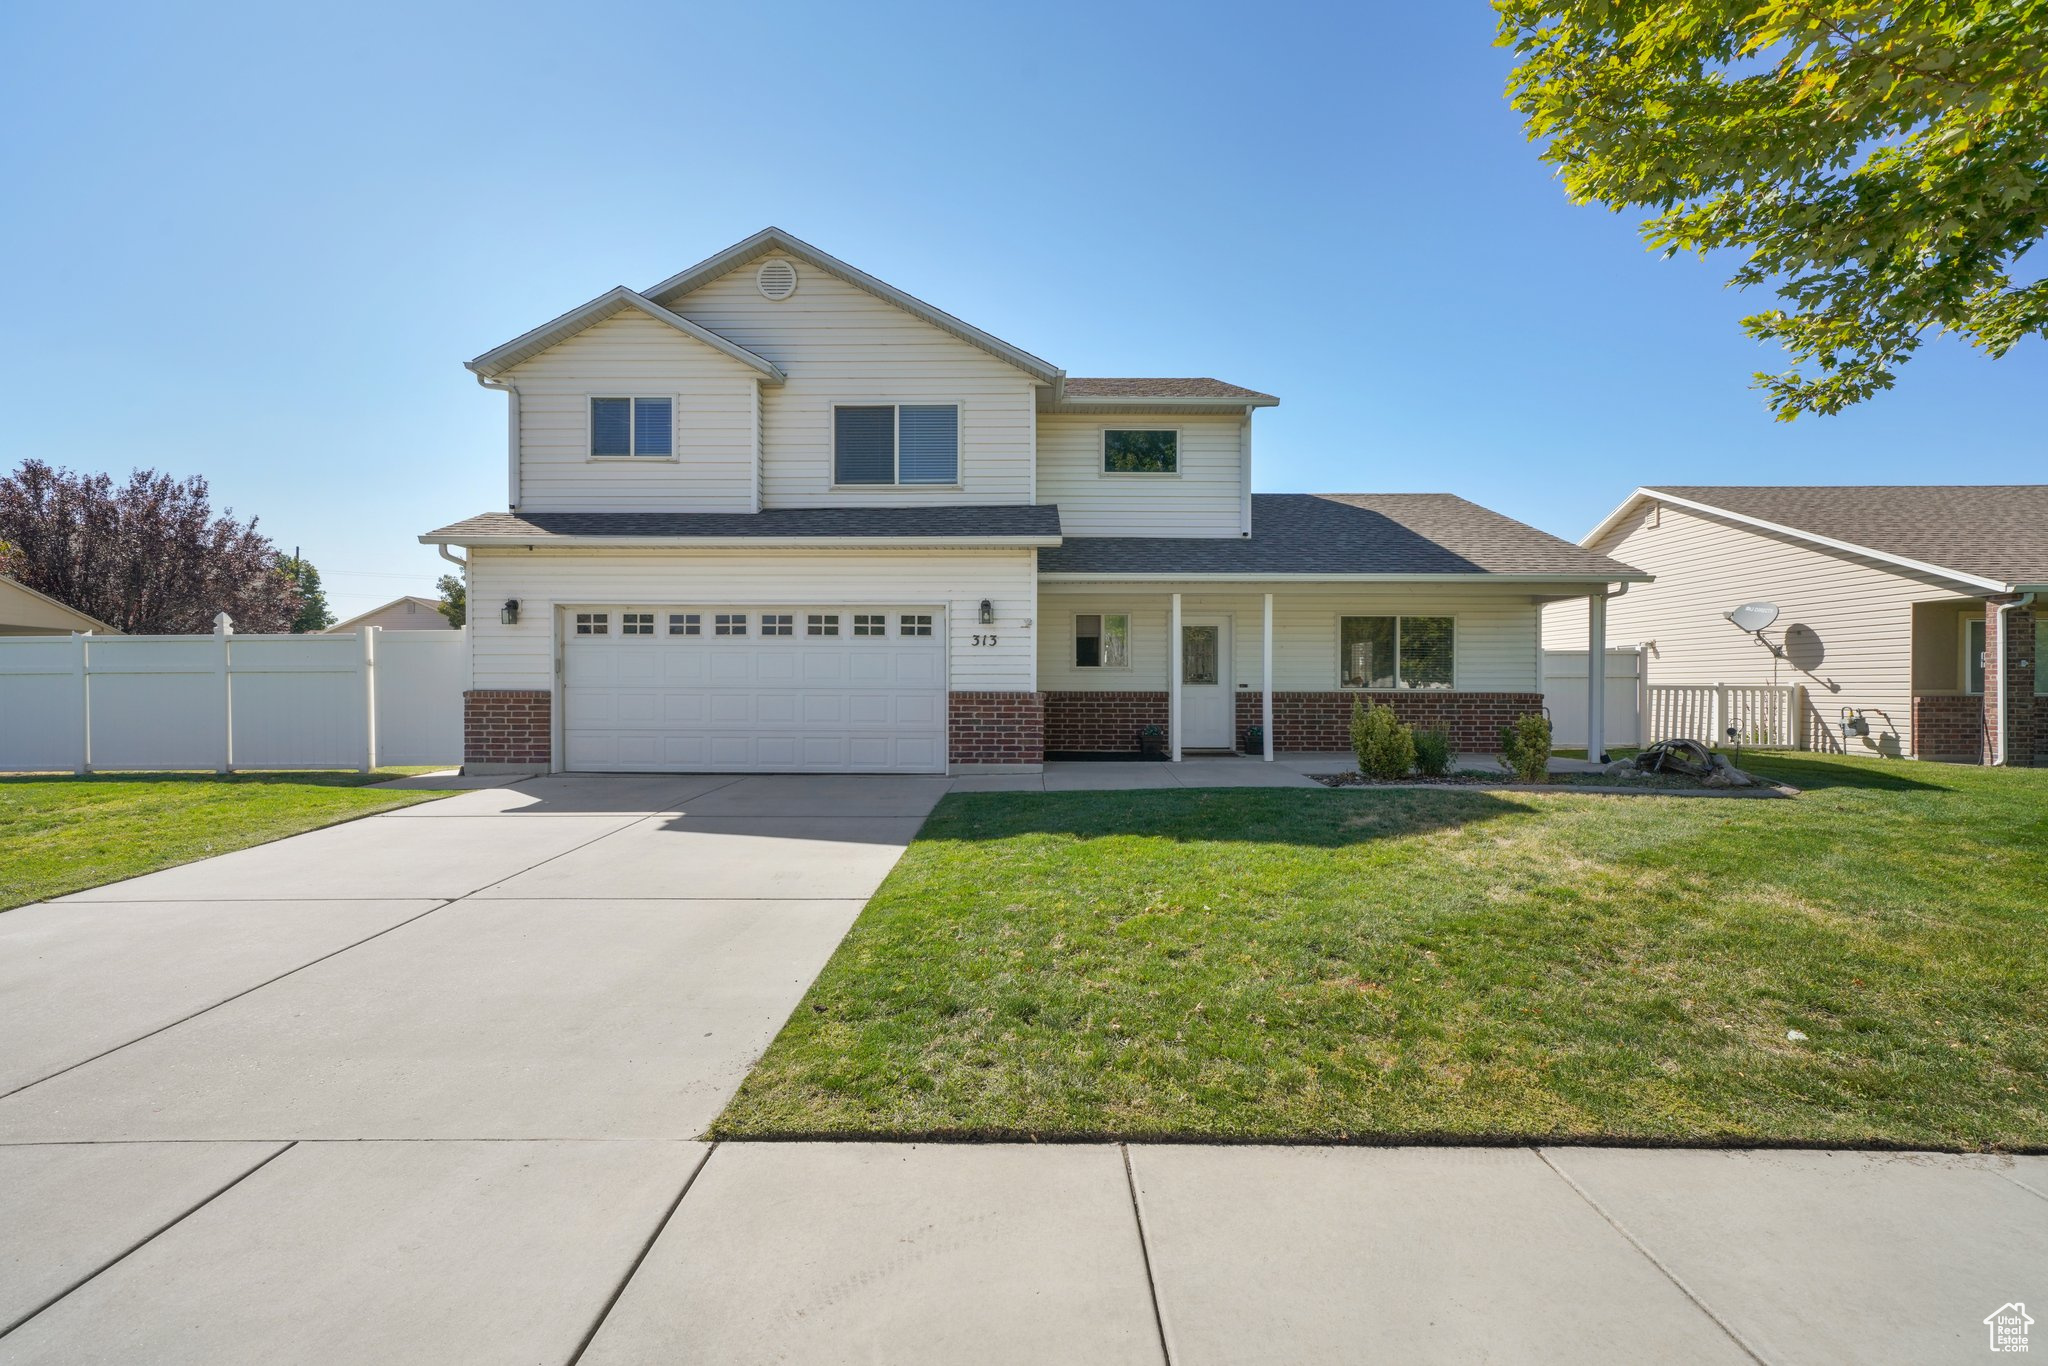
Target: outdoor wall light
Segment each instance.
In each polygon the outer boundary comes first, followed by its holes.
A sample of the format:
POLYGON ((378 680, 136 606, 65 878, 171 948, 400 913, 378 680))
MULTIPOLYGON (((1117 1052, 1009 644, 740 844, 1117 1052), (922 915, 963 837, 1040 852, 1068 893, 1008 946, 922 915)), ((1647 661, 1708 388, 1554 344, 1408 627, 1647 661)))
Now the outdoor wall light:
POLYGON ((995 623, 995 612, 991 600, 983 599, 980 604, 979 611, 979 620, 982 625, 991 625, 995 623))
POLYGON ((500 619, 502 624, 509 626, 517 624, 520 604, 518 599, 507 599, 501 610, 500 619))

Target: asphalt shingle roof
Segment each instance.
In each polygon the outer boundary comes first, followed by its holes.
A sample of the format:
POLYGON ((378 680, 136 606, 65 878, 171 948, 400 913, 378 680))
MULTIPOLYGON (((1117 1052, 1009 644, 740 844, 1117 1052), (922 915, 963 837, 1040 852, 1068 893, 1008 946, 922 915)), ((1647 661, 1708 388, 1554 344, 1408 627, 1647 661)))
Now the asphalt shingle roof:
POLYGON ((427 539, 463 542, 463 538, 547 540, 553 538, 778 538, 969 539, 995 537, 1058 537, 1061 529, 1056 505, 1008 504, 775 509, 754 513, 608 513, 576 512, 486 513, 430 532, 427 539))
POLYGON ((2038 485, 1884 486, 1656 486, 1643 489, 1651 497, 1661 492, 1733 513, 1926 564, 2009 584, 2048 585, 2048 484, 2038 485))
POLYGON ((1090 398, 1171 398, 1237 400, 1276 400, 1275 396, 1205 377, 1171 378, 1083 378, 1070 376, 1065 380, 1064 393, 1068 401, 1090 398))
POLYGON ((1449 494, 1254 494, 1250 538, 1070 537, 1059 547, 1040 550, 1039 567, 1043 573, 1134 574, 1449 574, 1629 578, 1646 578, 1643 572, 1449 494))

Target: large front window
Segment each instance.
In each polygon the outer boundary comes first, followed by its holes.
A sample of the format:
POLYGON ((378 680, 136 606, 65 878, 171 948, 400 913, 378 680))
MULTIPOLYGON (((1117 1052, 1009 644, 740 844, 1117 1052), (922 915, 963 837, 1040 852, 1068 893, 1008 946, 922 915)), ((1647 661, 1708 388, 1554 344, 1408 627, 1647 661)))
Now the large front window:
POLYGON ((834 409, 834 483, 841 485, 953 485, 959 482, 959 409, 956 405, 885 404, 881 405, 841 405, 834 409))
POLYGON ((1342 687, 1383 690, 1410 689, 1448 690, 1455 686, 1455 631, 1452 617, 1342 617, 1340 628, 1340 682, 1342 687))

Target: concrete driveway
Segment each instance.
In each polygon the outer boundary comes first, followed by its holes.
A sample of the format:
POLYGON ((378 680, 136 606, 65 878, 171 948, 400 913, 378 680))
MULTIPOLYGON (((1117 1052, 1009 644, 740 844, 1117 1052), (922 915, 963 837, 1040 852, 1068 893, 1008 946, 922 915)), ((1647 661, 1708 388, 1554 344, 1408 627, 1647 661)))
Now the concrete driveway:
POLYGON ((480 790, 0 915, 0 1363, 571 1362, 1213 1363, 1309 1361, 1938 1361, 1979 1359, 1987 1315, 2009 1301, 2048 1305, 2048 1160, 1857 1154, 873 1144, 707 1144, 697 1140, 949 784, 943 778, 555 778, 480 790))

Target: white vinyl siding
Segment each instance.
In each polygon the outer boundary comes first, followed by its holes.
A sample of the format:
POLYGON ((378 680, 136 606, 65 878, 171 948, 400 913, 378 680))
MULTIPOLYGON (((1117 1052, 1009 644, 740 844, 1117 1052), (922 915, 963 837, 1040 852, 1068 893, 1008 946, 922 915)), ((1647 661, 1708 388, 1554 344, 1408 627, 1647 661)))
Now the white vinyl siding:
POLYGON ((1189 537, 1238 536, 1242 530, 1244 419, 1173 416, 1114 417, 1045 413, 1038 417, 1039 501, 1059 504, 1065 534, 1072 536, 1128 535, 1189 537), (1103 470, 1103 433, 1107 430, 1177 430, 1179 469, 1173 473, 1110 473, 1103 470))
MULTIPOLYGON (((1342 616, 1455 617, 1457 690, 1463 691, 1538 691, 1539 608, 1527 587, 1506 588, 1275 583, 1275 689, 1282 691, 1339 692, 1339 621, 1342 616)), ((1235 681, 1255 692, 1261 676, 1262 583, 1244 589, 1189 582, 1178 584, 1145 582, 1125 587, 1045 583, 1039 607, 1050 625, 1040 643, 1039 686, 1047 690, 1160 690, 1167 686, 1168 593, 1180 587, 1183 617, 1231 617, 1235 681), (1131 620, 1130 666, 1120 670, 1072 667, 1071 621, 1075 613, 1128 612, 1131 620)))
POLYGON ((720 352, 642 314, 625 311, 520 364, 504 378, 519 390, 521 463, 519 507, 523 511, 673 511, 746 512, 754 510, 754 412, 757 373, 720 352), (674 397, 674 454, 671 459, 591 458, 591 398, 623 395, 674 397))
MULTIPOLYGON (((929 607, 945 608, 952 690, 1027 691, 1036 687, 1035 627, 1022 624, 1037 617, 1035 560, 1031 551, 694 551, 686 552, 564 551, 511 552, 476 550, 471 561, 471 595, 480 604, 521 598, 520 624, 506 628, 493 613, 480 613, 473 626, 475 689, 546 689, 552 687, 553 607, 700 604, 709 609, 837 610, 846 632, 854 612, 883 613, 892 623, 904 612, 929 607), (979 606, 984 597, 994 604, 997 620, 993 628, 979 624, 979 606), (974 646, 976 636, 995 636, 996 646, 974 646)), ((707 616, 701 627, 708 636, 715 626, 707 616)))
POLYGON ((763 505, 772 508, 874 503, 1022 503, 1031 499, 1035 384, 1027 374, 897 308, 802 262, 795 263, 801 281, 794 295, 779 302, 763 298, 755 282, 758 258, 680 298, 665 301, 675 311, 784 367, 789 382, 762 388, 763 505), (833 406, 887 403, 959 404, 959 481, 957 487, 867 485, 835 489, 833 482, 833 406))
MULTIPOLYGON (((1958 597, 1955 588, 1936 579, 1668 506, 1643 508, 1604 537, 1594 548, 1658 577, 1608 604, 1607 640, 1615 648, 1655 641, 1647 666, 1650 684, 1805 684, 1821 720, 1833 726, 1844 706, 1864 711, 1871 721, 1873 749, 1910 750, 1913 603, 1958 597), (1792 631, 1790 652, 1812 662, 1807 670, 1778 659, 1722 616, 1740 604, 1760 600, 1776 603, 1781 614, 1765 635, 1783 645, 1792 631)), ((1565 650, 1586 648, 1587 615, 1584 601, 1556 603, 1544 609, 1545 647, 1565 650)))

